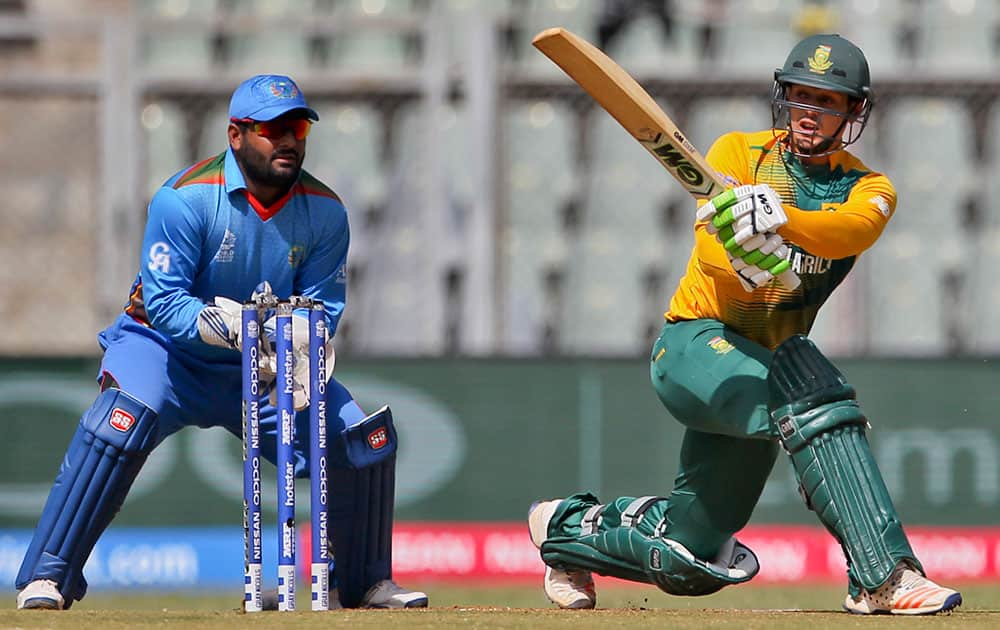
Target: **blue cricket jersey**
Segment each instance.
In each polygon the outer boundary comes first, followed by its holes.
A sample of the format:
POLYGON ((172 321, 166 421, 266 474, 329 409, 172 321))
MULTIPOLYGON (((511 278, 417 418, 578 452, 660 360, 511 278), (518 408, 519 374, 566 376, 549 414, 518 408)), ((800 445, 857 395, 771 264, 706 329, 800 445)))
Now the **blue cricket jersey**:
MULTIPOLYGON (((231 149, 217 156, 200 162, 169 178, 151 200, 142 246, 141 266, 121 318, 134 320, 119 328, 134 329, 134 321, 145 327, 144 333, 156 335, 183 352, 208 361, 239 362, 239 353, 202 342, 196 325, 198 313, 218 295, 245 302, 260 282, 269 281, 277 297, 300 295, 323 301, 331 336, 335 330, 346 300, 346 260, 349 243, 349 229, 346 210, 336 194, 303 169, 297 182, 284 197, 265 209, 247 190, 245 180, 231 149)), ((101 335, 103 346, 107 331, 101 335)))

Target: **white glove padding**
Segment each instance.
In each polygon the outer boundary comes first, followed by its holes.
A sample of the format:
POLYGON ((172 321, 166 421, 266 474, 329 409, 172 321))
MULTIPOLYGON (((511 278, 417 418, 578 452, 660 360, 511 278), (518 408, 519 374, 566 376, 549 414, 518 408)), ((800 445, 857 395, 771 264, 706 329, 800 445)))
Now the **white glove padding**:
POLYGON ((200 337, 205 343, 235 350, 241 350, 241 337, 242 305, 238 302, 225 297, 217 296, 212 304, 208 304, 197 316, 197 326, 200 337))
POLYGON ((727 255, 745 290, 750 292, 771 282, 777 277, 785 288, 791 290, 797 288, 801 282, 797 275, 790 269, 787 261, 788 253, 788 247, 780 236, 775 233, 767 236, 763 245, 759 248, 748 253, 741 257, 734 256, 731 252, 727 251, 727 255))
POLYGON ((749 293, 762 286, 774 280, 774 275, 769 271, 761 269, 755 265, 748 264, 742 259, 734 256, 728 252, 726 252, 732 266, 736 272, 743 288, 749 293))
POLYGON ((788 220, 781 204, 781 200, 777 193, 767 184, 745 185, 726 190, 699 208, 696 216, 699 221, 708 221, 706 228, 712 234, 718 233, 719 240, 730 250, 735 245, 742 245, 758 234, 774 232, 788 220))
MULTIPOLYGON (((296 312, 292 315, 293 392, 294 406, 297 411, 308 406, 310 397, 309 360, 309 321, 307 316, 296 312)), ((274 381, 274 385, 270 392, 271 403, 276 406, 277 402, 277 392, 280 385, 276 380, 277 372, 275 341, 276 317, 272 316, 263 323, 263 336, 267 341, 261 359, 261 380, 274 381)), ((325 381, 329 381, 333 373, 335 365, 335 355, 332 339, 328 336, 325 342, 325 381)))

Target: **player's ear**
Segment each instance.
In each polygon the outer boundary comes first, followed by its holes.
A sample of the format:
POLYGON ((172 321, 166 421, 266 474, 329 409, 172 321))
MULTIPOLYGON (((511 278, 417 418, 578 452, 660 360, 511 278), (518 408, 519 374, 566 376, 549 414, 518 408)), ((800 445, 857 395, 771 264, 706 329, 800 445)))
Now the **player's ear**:
POLYGON ((238 124, 230 122, 227 132, 230 146, 235 150, 239 150, 242 145, 242 130, 238 124))

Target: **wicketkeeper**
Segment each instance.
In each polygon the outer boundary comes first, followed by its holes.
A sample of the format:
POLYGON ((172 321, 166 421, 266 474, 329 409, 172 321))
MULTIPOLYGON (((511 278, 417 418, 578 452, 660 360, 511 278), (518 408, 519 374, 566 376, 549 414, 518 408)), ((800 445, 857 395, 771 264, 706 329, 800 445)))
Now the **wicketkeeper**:
POLYGON ((694 249, 652 350, 650 371, 653 387, 671 415, 686 426, 674 488, 667 496, 622 497, 606 502, 585 493, 532 505, 528 520, 531 537, 547 566, 543 586, 548 597, 562 608, 593 608, 597 602, 591 572, 652 584, 674 595, 704 595, 751 580, 760 568, 754 553, 733 536, 747 524, 780 449, 790 455, 806 503, 844 550, 849 589, 843 608, 852 613, 933 614, 959 607, 962 595, 929 580, 910 545, 865 437, 869 421, 843 375, 806 336, 821 306, 853 267, 859 255, 874 244, 896 209, 896 193, 887 177, 870 169, 845 149, 861 136, 873 104, 868 64, 861 50, 841 36, 827 34, 808 37, 795 46, 775 76, 772 100, 773 129, 753 133, 731 132, 718 139, 706 157, 734 187, 702 205, 697 214, 694 249), (803 282, 792 291, 773 282, 777 265, 789 264, 803 282))
MULTIPOLYGON (((123 312, 98 338, 104 352, 99 374, 100 392, 93 406, 82 415, 16 579, 18 608, 64 609, 87 594, 83 568, 96 542, 120 508, 149 453, 163 440, 186 426, 223 426, 237 437, 242 437, 240 303, 263 289, 283 299, 296 294, 323 302, 330 337, 327 353, 332 368, 332 337, 345 305, 349 229, 346 208, 334 192, 301 168, 309 129, 318 118, 295 83, 286 76, 257 75, 237 86, 229 105, 228 150, 178 172, 161 187, 150 203, 143 242, 143 261, 123 312)), ((396 438, 388 408, 367 417, 344 386, 328 375, 328 434, 331 438, 330 529, 334 559, 331 606, 396 608, 428 606, 426 594, 401 588, 390 579, 396 438), (376 451, 364 438, 382 427, 391 440, 376 451)), ((294 327, 296 390, 296 476, 308 476, 308 328, 305 313, 294 327)), ((274 463, 277 431, 274 406, 264 399, 261 410, 262 454, 274 463)), ((264 607, 278 607, 274 594, 264 607)))

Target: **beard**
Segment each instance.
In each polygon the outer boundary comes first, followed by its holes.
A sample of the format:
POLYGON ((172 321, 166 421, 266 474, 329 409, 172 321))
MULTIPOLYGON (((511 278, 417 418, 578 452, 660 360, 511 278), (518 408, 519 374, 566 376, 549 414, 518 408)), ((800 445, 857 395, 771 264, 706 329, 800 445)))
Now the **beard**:
POLYGON ((269 155, 265 155, 253 149, 245 142, 242 147, 234 152, 239 162, 243 168, 245 177, 260 186, 271 187, 282 189, 290 188, 299 177, 303 157, 294 150, 286 150, 276 151, 269 155), (290 167, 277 167, 273 161, 278 158, 287 158, 293 161, 294 165, 290 167))

